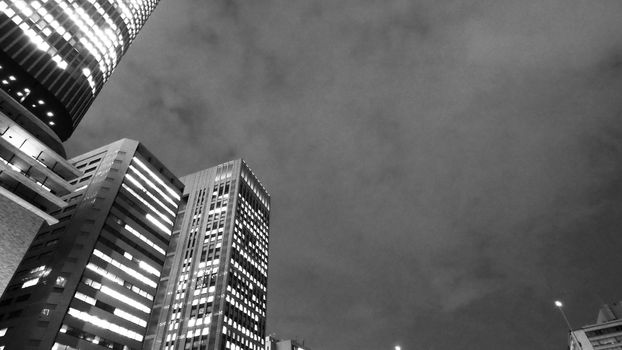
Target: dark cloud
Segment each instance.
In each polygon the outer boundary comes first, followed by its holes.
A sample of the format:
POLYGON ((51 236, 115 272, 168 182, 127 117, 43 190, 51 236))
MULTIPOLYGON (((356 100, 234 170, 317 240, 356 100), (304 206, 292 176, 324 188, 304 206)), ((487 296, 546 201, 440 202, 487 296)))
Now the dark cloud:
POLYGON ((285 337, 305 338, 314 349, 379 349, 401 342, 404 349, 540 349, 563 348, 566 337, 563 322, 551 307, 552 298, 564 297, 575 325, 592 322, 599 304, 622 298, 618 277, 622 197, 620 156, 622 151, 621 98, 622 4, 617 1, 471 1, 347 0, 339 1, 267 0, 247 2, 231 0, 187 1, 162 2, 67 146, 74 155, 124 136, 141 140, 180 176, 236 157, 245 157, 273 196, 268 329, 285 337))

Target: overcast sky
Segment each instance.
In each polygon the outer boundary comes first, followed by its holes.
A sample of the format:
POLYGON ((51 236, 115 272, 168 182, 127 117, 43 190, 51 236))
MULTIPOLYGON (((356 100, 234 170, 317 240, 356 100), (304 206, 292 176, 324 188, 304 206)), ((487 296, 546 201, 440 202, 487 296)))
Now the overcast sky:
POLYGON ((399 342, 404 350, 471 349, 566 349, 565 323, 553 306, 554 298, 563 298, 570 321, 577 327, 595 321, 599 304, 621 300, 622 222, 622 0, 474 0, 470 1, 396 0, 163 0, 66 146, 72 156, 124 137, 140 140, 179 176, 235 158, 244 158, 272 195, 268 315, 268 330, 284 338, 303 338, 313 350, 390 349, 399 342))

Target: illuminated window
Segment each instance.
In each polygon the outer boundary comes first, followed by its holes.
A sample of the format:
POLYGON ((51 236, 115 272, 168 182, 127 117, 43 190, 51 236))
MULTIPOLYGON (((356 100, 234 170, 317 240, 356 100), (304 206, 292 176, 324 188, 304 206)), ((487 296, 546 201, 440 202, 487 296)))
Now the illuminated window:
POLYGON ((29 280, 23 283, 22 287, 21 287, 22 289, 30 287, 35 285, 38 284, 39 280, 39 278, 35 278, 30 280, 29 280))
POLYGON ((55 283, 55 287, 65 287, 66 283, 66 278, 62 277, 63 276, 58 276, 55 283))
POLYGON ((68 314, 80 320, 91 324, 97 327, 103 328, 121 335, 138 341, 142 342, 143 336, 135 332, 123 327, 85 312, 73 308, 69 308, 68 314))
POLYGON ((125 224, 124 228, 144 242, 148 244, 148 245, 152 247, 160 253, 160 254, 165 255, 165 250, 160 247, 157 245, 152 241, 130 226, 126 224, 125 224))

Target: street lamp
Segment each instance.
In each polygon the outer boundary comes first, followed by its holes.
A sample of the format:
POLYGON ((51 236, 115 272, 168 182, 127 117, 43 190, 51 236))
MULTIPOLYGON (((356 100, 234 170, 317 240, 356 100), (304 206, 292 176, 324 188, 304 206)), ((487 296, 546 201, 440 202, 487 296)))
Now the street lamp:
POLYGON ((401 350, 401 346, 397 345, 397 347, 396 345, 394 349, 397 350, 401 350))
POLYGON ((576 337, 568 319, 564 311, 563 310, 563 304, 560 300, 556 300, 554 303, 562 315, 565 321, 571 336, 581 349, 582 349, 582 345, 578 340, 576 337))

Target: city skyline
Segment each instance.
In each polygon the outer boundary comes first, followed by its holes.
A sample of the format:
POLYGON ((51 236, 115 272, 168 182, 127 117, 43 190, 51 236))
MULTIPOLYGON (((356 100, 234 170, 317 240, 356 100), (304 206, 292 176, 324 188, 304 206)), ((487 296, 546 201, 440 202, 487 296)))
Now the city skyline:
POLYGON ((253 172, 241 158, 178 178, 137 140, 122 139, 67 160, 82 174, 70 183, 71 191, 62 197, 69 206, 49 213, 57 222, 40 228, 0 300, 0 349, 44 349, 63 350, 99 348, 124 349, 238 349, 264 350, 266 311, 270 196, 253 172))
POLYGON ((287 337, 304 336, 317 349, 393 347, 438 349, 468 347, 477 342, 480 348, 547 348, 566 341, 565 327, 550 302, 558 297, 565 300, 572 324, 588 322, 596 305, 619 299, 617 280, 620 214, 619 117, 619 15, 622 10, 618 3, 551 2, 446 4, 394 0, 383 3, 313 1, 305 4, 277 1, 244 4, 233 1, 162 3, 143 35, 102 94, 80 129, 81 135, 67 144, 72 153, 91 148, 92 143, 124 136, 141 139, 180 174, 197 170, 196 155, 204 153, 212 164, 240 156, 248 158, 276 197, 272 247, 268 329, 287 337))

